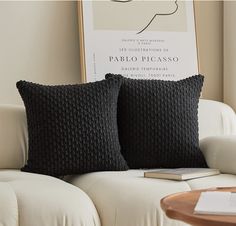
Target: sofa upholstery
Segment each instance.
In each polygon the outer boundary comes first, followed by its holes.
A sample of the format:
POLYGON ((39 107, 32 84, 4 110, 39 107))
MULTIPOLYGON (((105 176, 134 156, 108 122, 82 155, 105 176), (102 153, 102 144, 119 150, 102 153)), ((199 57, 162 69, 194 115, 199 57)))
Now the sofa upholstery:
POLYGON ((0 225, 9 226, 88 226, 100 226, 100 220, 96 209, 91 199, 82 190, 59 179, 44 175, 21 172, 18 170, 0 170, 0 225))
POLYGON ((198 117, 199 123, 199 137, 200 141, 203 138, 212 136, 227 135, 236 134, 236 124, 235 113, 232 109, 232 108, 225 104, 220 102, 201 99, 200 98, 199 105, 198 117))
POLYGON ((236 174, 236 166, 235 162, 236 160, 234 154, 235 156, 236 148, 236 136, 234 135, 223 135, 219 136, 215 136, 207 137, 201 140, 201 149, 203 153, 207 163, 210 168, 219 168, 221 172, 221 173, 236 174))
POLYGON ((10 105, 1 105, 0 110, 0 165, 0 169, 19 169, 23 166, 26 161, 26 159, 28 148, 28 144, 27 139, 28 135, 27 126, 26 115, 24 107, 20 106, 10 105))
MULTIPOLYGON (((216 155, 212 154, 212 142, 207 142, 207 137, 216 136, 220 137, 224 136, 223 141, 227 136, 235 145, 231 144, 228 148, 231 153, 231 163, 236 160, 236 149, 231 147, 236 147, 236 135, 234 138, 231 134, 236 134, 236 119, 234 111, 227 105, 214 101, 204 100, 200 100, 199 109, 199 129, 200 145, 204 150, 204 154, 208 163, 214 162, 214 167, 224 171, 226 167, 231 174, 223 174, 209 177, 190 180, 181 182, 177 181, 159 179, 143 178, 144 170, 130 170, 127 172, 99 172, 82 175, 76 175, 68 177, 67 181, 84 190, 91 198, 95 204, 99 213, 101 220, 103 226, 181 226, 185 225, 184 223, 168 219, 163 213, 160 207, 160 199, 167 195, 178 192, 196 189, 224 186, 236 186, 236 175, 236 171, 233 163, 230 167, 227 160, 221 157, 225 154, 219 155, 216 163, 216 155)), ((218 154, 224 151, 224 145, 219 145, 220 141, 224 143, 221 139, 218 143, 218 154)))
POLYGON ((92 201, 86 193, 72 185, 56 178, 44 175, 22 172, 19 169, 25 164, 27 156, 27 126, 24 108, 21 106, 1 105, 0 110, 0 225, 9 226, 100 226, 100 219, 96 209, 92 201))
POLYGON ((174 193, 196 189, 223 186, 236 186, 236 176, 227 174, 223 174, 215 176, 184 181, 178 181, 158 179, 146 178, 142 177, 145 170, 130 170, 127 172, 96 172, 79 176, 72 176, 68 178, 68 181, 86 192, 96 205, 103 226, 181 226, 184 224, 180 222, 176 222, 165 217, 160 206, 160 200, 165 196, 174 193))
POLYGON ((236 168, 228 165, 230 157, 231 163, 236 159, 236 149, 234 150, 236 143, 236 120, 234 111, 228 106, 219 102, 204 100, 200 100, 199 113, 199 129, 200 145, 208 164, 220 169, 224 174, 180 182, 169 180, 152 179, 143 177, 144 170, 133 170, 113 172, 97 172, 80 175, 72 175, 65 178, 65 181, 52 177, 38 174, 26 173, 19 170, 25 163, 27 158, 27 128, 25 112, 23 107, 18 106, 0 105, 0 112, 0 225, 13 226, 88 226, 184 226, 184 223, 168 219, 163 213, 160 207, 160 199, 169 194, 177 192, 195 189, 222 186, 236 186, 236 168))

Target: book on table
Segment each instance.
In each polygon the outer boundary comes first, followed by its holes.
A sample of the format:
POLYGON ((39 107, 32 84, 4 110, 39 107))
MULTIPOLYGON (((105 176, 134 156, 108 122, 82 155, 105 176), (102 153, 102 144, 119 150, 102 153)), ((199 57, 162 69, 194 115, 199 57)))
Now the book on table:
POLYGON ((204 214, 223 215, 236 215, 236 193, 230 192, 210 191, 206 191, 208 192, 201 192, 199 199, 195 207, 194 212, 196 214, 204 214))
POLYGON ((186 180, 203 177, 216 175, 220 173, 218 169, 202 168, 178 168, 174 169, 161 169, 149 171, 144 172, 144 177, 151 178, 165 179, 178 180, 186 180))

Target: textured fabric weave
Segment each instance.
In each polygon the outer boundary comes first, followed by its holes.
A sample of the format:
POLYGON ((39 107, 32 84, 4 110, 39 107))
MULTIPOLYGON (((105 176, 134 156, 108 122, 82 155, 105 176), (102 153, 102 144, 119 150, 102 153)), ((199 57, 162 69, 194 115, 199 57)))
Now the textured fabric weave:
MULTIPOLYGON (((146 80, 139 80, 124 78, 120 91, 118 101, 118 125, 121 150, 130 168, 152 168, 199 167, 206 167, 205 160, 199 148, 198 129, 198 106, 199 98, 203 82, 203 76, 197 75, 186 79, 178 81, 146 80)), ((108 74, 106 78, 122 77, 123 76, 108 74)))
POLYGON ((56 176, 71 174, 85 173, 94 171, 115 170, 125 170, 128 168, 126 163, 120 152, 117 124, 117 100, 121 81, 118 79, 110 79, 97 82, 79 85, 49 86, 41 85, 23 81, 17 82, 17 87, 23 99, 26 109, 29 137, 29 153, 27 165, 21 170, 32 172, 46 174, 56 176))

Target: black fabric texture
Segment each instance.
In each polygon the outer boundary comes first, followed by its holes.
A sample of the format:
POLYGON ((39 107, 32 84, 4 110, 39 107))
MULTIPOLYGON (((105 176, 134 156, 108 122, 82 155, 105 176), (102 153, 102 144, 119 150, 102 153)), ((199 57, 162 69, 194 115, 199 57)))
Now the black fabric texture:
POLYGON ((17 82, 17 87, 24 102, 26 110, 29 138, 29 151, 27 164, 22 169, 22 171, 45 174, 55 176, 86 173, 96 171, 119 170, 127 170, 128 167, 120 151, 117 123, 117 103, 118 95, 121 83, 121 79, 115 79, 111 79, 85 84, 51 86, 36 84, 30 82, 22 81, 17 82))
POLYGON ((204 77, 200 75, 196 75, 179 81, 147 80, 140 80, 125 78, 120 75, 107 74, 105 78, 123 78, 118 100, 118 122, 119 136, 121 147, 121 151, 130 168, 167 168, 190 167, 207 167, 204 157, 199 147, 198 126, 198 104, 204 77))

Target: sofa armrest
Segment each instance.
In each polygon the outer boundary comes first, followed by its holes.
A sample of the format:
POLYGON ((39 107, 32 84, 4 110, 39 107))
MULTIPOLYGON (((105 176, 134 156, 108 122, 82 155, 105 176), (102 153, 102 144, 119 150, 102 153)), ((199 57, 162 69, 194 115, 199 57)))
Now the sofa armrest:
POLYGON ((223 173, 236 174, 236 135, 228 135, 226 136, 214 136, 205 138, 201 140, 200 141, 200 147, 203 153, 207 163, 210 168, 214 168, 219 169, 221 173, 223 173))

